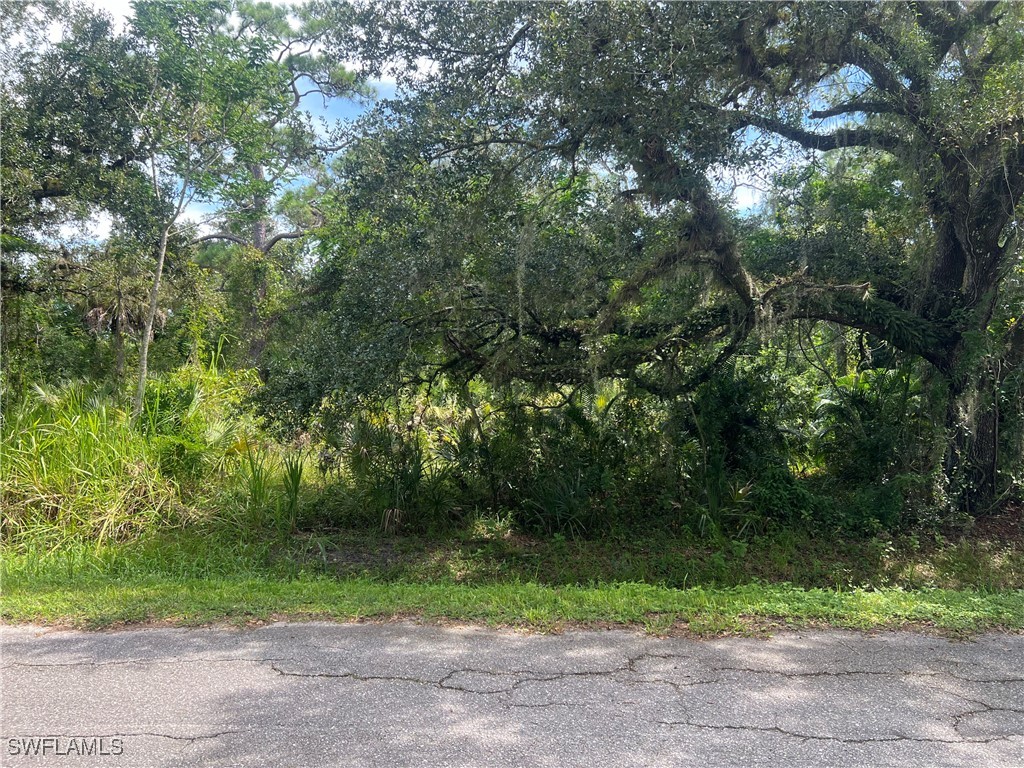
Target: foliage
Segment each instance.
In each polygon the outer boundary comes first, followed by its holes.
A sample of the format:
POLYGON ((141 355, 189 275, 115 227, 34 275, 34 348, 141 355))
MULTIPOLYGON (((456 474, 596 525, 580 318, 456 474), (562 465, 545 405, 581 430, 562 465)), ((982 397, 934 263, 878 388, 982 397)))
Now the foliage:
POLYGON ((277 544, 343 527, 376 532, 389 542, 408 534, 460 535, 484 522, 564 549, 644 536, 693 537, 709 549, 709 567, 724 575, 765 537, 865 538, 906 531, 933 532, 988 516, 1019 494, 1024 472, 1024 275, 1019 234, 1024 181, 1021 86, 1024 18, 1019 4, 644 3, 562 4, 312 3, 291 9, 254 2, 145 1, 124 29, 85 5, 15 8, 5 29, 0 249, 4 538, 16 549, 145 544, 173 528, 277 544), (399 90, 347 125, 319 123, 310 101, 368 97, 367 78, 394 75, 399 90), (740 205, 722 180, 732 175, 764 183, 757 205, 740 205), (124 395, 131 370, 141 374, 129 417, 124 395), (186 220, 204 204, 203 225, 186 220))
POLYGON ((43 526, 63 537, 104 540, 126 538, 155 527, 184 522, 189 512, 179 504, 173 481, 156 471, 145 440, 127 424, 125 416, 99 393, 83 385, 71 385, 61 391, 37 390, 16 407, 3 425, 4 463, 5 538, 43 526))
POLYGON ((397 0, 348 8, 332 39, 338 50, 358 50, 372 74, 392 73, 404 87, 402 99, 382 105, 365 121, 365 137, 347 162, 332 217, 342 228, 325 242, 323 284, 336 301, 313 326, 332 340, 305 354, 313 391, 378 394, 381 381, 429 379, 439 372, 542 385, 578 385, 597 375, 626 381, 666 398, 681 397, 707 380, 755 335, 795 321, 827 322, 860 334, 888 358, 870 367, 930 366, 929 376, 918 373, 943 434, 929 433, 915 453, 929 456, 961 510, 985 511, 1002 489, 993 390, 993 376, 976 377, 977 361, 1009 361, 1005 335, 988 346, 994 311, 1014 288, 1008 277, 1020 256, 1017 213, 1024 193, 1020 100, 993 96, 1017 78, 1023 18, 1015 3, 937 6, 715 3, 566 5, 513 4, 465 9, 397 0), (767 217, 744 221, 731 210, 713 180, 728 173, 771 177, 767 217), (531 254, 557 287, 580 286, 570 295, 547 292, 545 277, 532 271, 531 254), (429 79, 418 73, 424 58, 432 62, 429 79))
MULTIPOLYGON (((217 519, 229 519, 239 504, 234 480, 241 475, 250 434, 257 434, 256 423, 239 416, 238 406, 253 379, 245 370, 226 374, 190 366, 150 383, 141 424, 133 425, 115 392, 79 381, 56 387, 37 387, 6 409, 3 424, 3 460, 4 538, 10 542, 38 538, 57 546, 68 540, 96 541, 133 539, 162 529, 209 524, 217 519)), ((297 485, 293 478, 285 497, 289 514, 296 504, 297 485)), ((271 490, 256 499, 263 507, 276 503, 282 494, 271 490)))

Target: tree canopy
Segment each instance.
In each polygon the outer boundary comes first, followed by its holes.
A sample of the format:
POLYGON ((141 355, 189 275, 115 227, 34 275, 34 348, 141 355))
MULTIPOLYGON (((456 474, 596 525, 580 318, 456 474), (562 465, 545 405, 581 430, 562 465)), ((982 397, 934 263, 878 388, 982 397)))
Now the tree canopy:
MULTIPOLYGON (((658 412, 679 451, 691 438, 703 446, 705 472, 718 439, 726 468, 748 477, 766 470, 744 458, 741 434, 760 434, 775 472, 793 473, 803 446, 854 430, 861 442, 859 483, 917 473, 958 507, 976 514, 993 507, 1018 481, 1024 431, 1024 259, 1020 236, 1024 174, 1024 6, 1012 2, 588 3, 312 2, 294 7, 181 1, 139 3, 125 32, 85 8, 72 12, 60 41, 18 54, 17 76, 5 83, 4 248, 26 262, 17 269, 5 253, 5 290, 54 289, 56 271, 38 272, 44 233, 103 208, 115 218, 116 239, 99 250, 137 296, 141 273, 152 272, 146 321, 122 323, 138 340, 141 409, 148 347, 165 303, 170 324, 188 319, 192 335, 234 335, 237 365, 257 365, 264 383, 257 400, 269 421, 297 431, 355 418, 362 409, 454 396, 470 410, 495 505, 499 459, 480 413, 580 407, 580 397, 621 399, 658 412), (318 130, 305 100, 369 96, 368 82, 395 80, 397 91, 348 125, 318 130), (215 225, 201 232, 180 223, 191 199, 216 207, 215 225), (165 254, 171 253, 174 297, 160 284, 165 254), (740 202, 734 184, 759 191, 740 202)), ((105 302, 129 306, 121 288, 105 302)))

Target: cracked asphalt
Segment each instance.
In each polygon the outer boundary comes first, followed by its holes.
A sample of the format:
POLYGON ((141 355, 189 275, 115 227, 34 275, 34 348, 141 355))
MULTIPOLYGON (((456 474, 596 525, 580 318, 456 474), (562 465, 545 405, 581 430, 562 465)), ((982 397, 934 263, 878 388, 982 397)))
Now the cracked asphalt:
POLYGON ((50 631, 35 627, 0 627, 0 679, 2 698, 0 765, 116 766, 122 768, 209 766, 588 766, 1024 766, 1024 635, 990 634, 964 642, 911 633, 800 632, 761 638, 698 640, 654 637, 626 631, 584 631, 553 635, 527 635, 486 629, 394 624, 278 624, 255 629, 146 629, 100 633, 50 631), (120 754, 81 756, 71 749, 74 738, 118 740, 120 754), (40 737, 50 737, 48 754, 25 754, 40 737))

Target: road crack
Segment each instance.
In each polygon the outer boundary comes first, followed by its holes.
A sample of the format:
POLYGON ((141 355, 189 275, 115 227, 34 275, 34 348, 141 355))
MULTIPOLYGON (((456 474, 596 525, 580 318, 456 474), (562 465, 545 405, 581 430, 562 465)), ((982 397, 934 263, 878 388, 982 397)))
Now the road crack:
POLYGON ((59 668, 124 666, 128 665, 141 666, 236 663, 264 664, 268 662, 285 661, 291 660, 285 657, 275 657, 273 658, 210 658, 140 659, 101 661, 85 661, 54 663, 42 663, 20 662, 4 665, 0 665, 0 671, 11 669, 26 668, 59 668))
POLYGON ((949 739, 914 737, 902 735, 882 737, 850 737, 828 736, 789 731, 777 726, 727 725, 710 724, 687 720, 677 721, 656 720, 656 723, 668 726, 679 726, 721 731, 751 731, 767 733, 773 733, 803 741, 824 741, 851 744, 887 743, 904 741, 919 743, 958 744, 983 744, 1009 740, 1019 736, 1019 734, 1011 734, 982 739, 971 738, 949 739))

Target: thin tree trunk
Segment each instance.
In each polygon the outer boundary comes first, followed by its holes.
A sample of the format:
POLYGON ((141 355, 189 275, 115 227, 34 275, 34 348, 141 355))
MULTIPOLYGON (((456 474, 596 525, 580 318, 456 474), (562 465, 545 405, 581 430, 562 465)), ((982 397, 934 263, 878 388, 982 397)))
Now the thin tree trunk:
POLYGON ((848 364, 847 341, 844 327, 837 323, 832 323, 831 326, 834 333, 833 347, 837 372, 837 377, 841 378, 847 375, 849 364, 848 364))
MULTIPOLYGON (((251 306, 245 324, 245 334, 248 340, 247 357, 249 364, 255 366, 266 344, 264 333, 265 329, 260 317, 260 308, 267 295, 268 289, 266 274, 266 264, 260 264, 251 306)), ((261 259, 269 259, 270 255, 266 250, 268 223, 268 203, 267 196, 261 192, 256 192, 253 197, 253 206, 255 219, 252 230, 253 246, 261 255, 261 259)), ((261 165, 253 163, 248 167, 254 181, 261 182, 265 180, 264 170, 261 165)))
POLYGON ((117 294, 112 328, 115 359, 114 383, 119 387, 123 381, 125 362, 125 348, 124 335, 126 314, 124 304, 124 298, 121 286, 121 268, 120 259, 118 259, 118 269, 116 282, 117 294))
MULTIPOLYGON (((267 213, 268 205, 267 196, 260 191, 256 191, 253 196, 254 219, 252 232, 253 240, 253 245, 257 250, 264 251, 267 238, 267 213)), ((249 170, 255 182, 263 182, 265 178, 264 170, 261 165, 254 163, 249 165, 249 170)))
POLYGON ((156 271, 150 294, 150 299, 144 328, 140 343, 139 378, 132 410, 132 416, 133 422, 138 420, 142 413, 148 370, 148 352, 156 314, 158 301, 158 295, 166 253, 170 226, 165 226, 162 232, 158 246, 156 271))
POLYGON ((113 338, 115 354, 115 366, 114 377, 115 383, 119 386, 123 380, 125 363, 124 335, 121 318, 118 316, 114 318, 113 331, 113 338))
POLYGON ((480 451, 488 481, 491 498, 492 511, 496 516, 500 511, 499 499, 499 485, 489 444, 478 412, 467 382, 463 386, 463 393, 480 445, 480 451))
POLYGON ((963 511, 973 516, 982 515, 990 511, 997 494, 998 455, 996 423, 998 416, 994 401, 996 394, 994 378, 987 372, 982 374, 965 391, 951 394, 947 415, 947 427, 951 437, 946 462, 946 475, 963 511))

